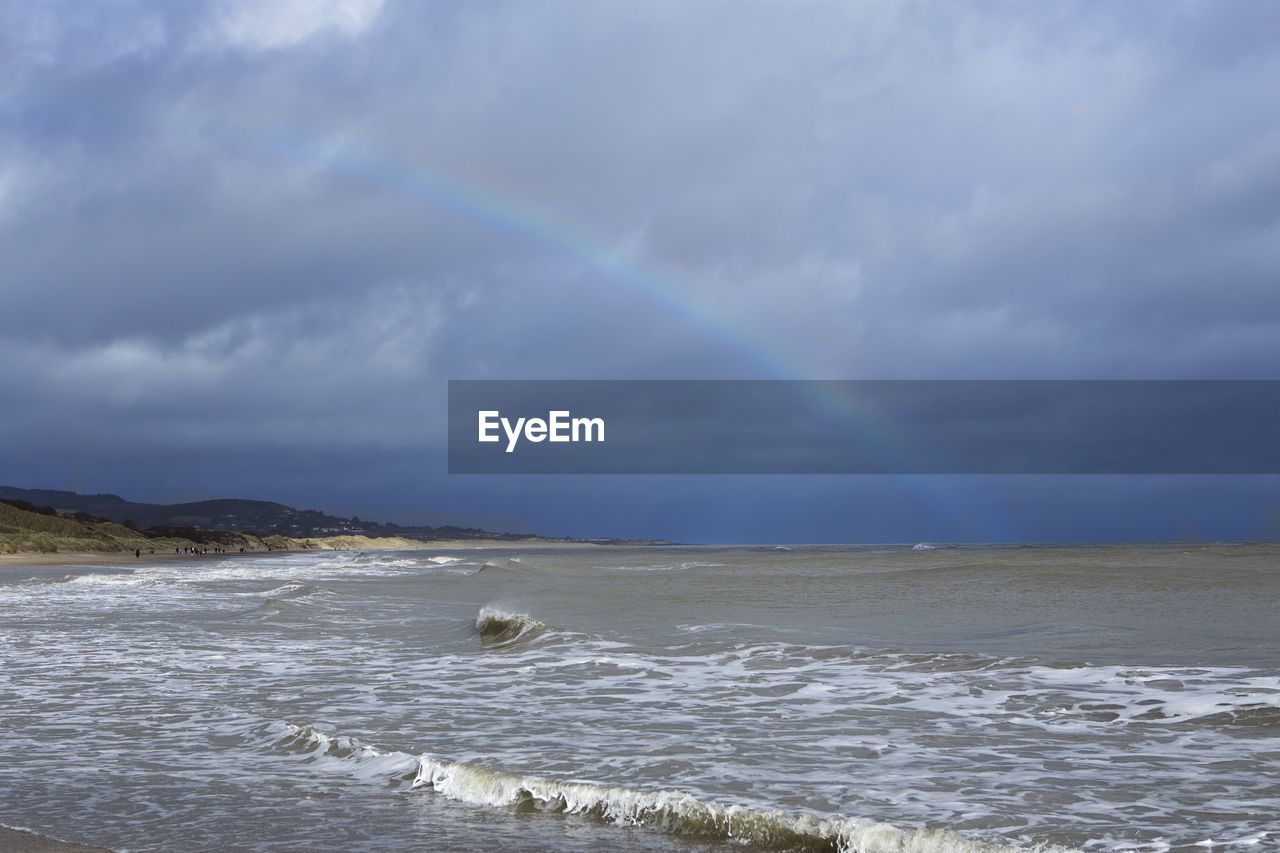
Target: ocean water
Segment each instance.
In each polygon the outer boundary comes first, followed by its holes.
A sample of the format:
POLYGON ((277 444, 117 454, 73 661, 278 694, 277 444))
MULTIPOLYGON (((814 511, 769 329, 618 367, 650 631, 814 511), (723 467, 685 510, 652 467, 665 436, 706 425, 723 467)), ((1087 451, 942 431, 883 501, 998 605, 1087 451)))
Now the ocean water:
POLYGON ((41 567, 0 572, 0 823, 127 850, 694 850, 731 849, 893 851, 1280 849, 1280 547, 1267 545, 977 548, 902 547, 600 548, 552 550, 292 554, 141 565, 133 570, 41 567))

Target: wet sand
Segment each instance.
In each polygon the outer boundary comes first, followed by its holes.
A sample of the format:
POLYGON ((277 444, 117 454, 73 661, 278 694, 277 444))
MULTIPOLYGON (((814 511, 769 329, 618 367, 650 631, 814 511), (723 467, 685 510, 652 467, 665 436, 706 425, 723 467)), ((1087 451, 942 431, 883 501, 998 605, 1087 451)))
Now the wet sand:
POLYGON ((0 827, 0 849, 12 853, 111 853, 105 848, 60 841, 22 830, 0 827))

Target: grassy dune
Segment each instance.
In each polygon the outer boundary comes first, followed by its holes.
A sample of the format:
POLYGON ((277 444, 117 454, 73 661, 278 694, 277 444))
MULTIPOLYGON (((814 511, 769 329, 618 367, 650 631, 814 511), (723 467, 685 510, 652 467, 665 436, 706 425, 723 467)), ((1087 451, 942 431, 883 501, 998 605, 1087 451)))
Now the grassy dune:
MULTIPOLYGON (((419 549, 428 547, 428 542, 402 537, 370 537, 362 535, 340 535, 338 536, 316 537, 305 539, 292 539, 286 540, 294 544, 290 547, 301 549, 342 550, 398 550, 419 549)), ((280 540, 286 537, 272 537, 280 540)))
MULTIPOLYGON (((220 546, 229 552, 279 550, 403 550, 427 548, 512 547, 513 541, 492 539, 436 540, 431 542, 399 536, 340 535, 298 538, 273 535, 265 537, 245 532, 234 533, 186 528, 153 528, 151 537, 124 525, 83 515, 76 517, 55 514, 47 508, 33 507, 29 509, 0 502, 0 555, 43 554, 131 554, 138 549, 144 554, 173 555, 175 548, 220 546)), ((565 541, 520 541, 520 547, 565 546, 565 541)))
MULTIPOLYGON (((47 515, 0 503, 0 554, 92 552, 114 553, 138 550, 147 553, 153 550, 158 553, 172 552, 176 548, 197 547, 200 543, 181 537, 166 537, 150 538, 135 530, 110 521, 81 521, 71 517, 47 515)), ((232 552, 242 547, 251 550, 308 548, 303 542, 279 536, 263 538, 250 533, 220 535, 219 544, 232 552)))

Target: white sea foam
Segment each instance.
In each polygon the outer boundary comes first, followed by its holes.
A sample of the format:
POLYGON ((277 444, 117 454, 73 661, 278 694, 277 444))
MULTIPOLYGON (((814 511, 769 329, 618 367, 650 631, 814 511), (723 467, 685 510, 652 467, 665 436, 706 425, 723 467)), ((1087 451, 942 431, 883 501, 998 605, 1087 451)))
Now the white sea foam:
MULTIPOLYGON (((414 756, 403 752, 384 752, 352 738, 326 734, 309 725, 287 724, 279 745, 303 754, 309 762, 342 763, 361 778, 397 782, 411 778, 411 788, 430 790, 457 801, 479 806, 502 808, 529 805, 543 811, 591 817, 613 825, 638 827, 679 835, 736 842, 761 849, 826 850, 854 853, 995 853, 1032 849, 974 839, 946 829, 901 829, 886 823, 853 817, 796 813, 709 802, 679 790, 650 790, 514 773, 473 764, 446 761, 429 755, 414 756)), ((1039 846, 1037 850, 1063 851, 1068 848, 1039 846)))
POLYGON ((625 572, 681 572, 696 569, 725 567, 723 563, 687 560, 685 561, 653 563, 614 566, 608 567, 608 571, 625 572))

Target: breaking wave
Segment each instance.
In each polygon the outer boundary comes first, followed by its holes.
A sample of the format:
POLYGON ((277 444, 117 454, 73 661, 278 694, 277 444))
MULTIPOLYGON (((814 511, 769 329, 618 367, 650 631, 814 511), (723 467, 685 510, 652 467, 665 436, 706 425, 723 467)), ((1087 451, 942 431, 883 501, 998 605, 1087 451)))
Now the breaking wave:
POLYGON ((328 586, 296 580, 291 580, 281 586, 261 594, 269 598, 282 599, 286 600, 315 595, 340 595, 340 591, 328 586))
POLYGON ((318 608, 324 599, 344 595, 337 590, 324 585, 294 580, 274 589, 261 593, 249 594, 262 596, 260 604, 243 614, 246 618, 253 619, 264 617, 285 617, 306 618, 318 608))
POLYGON ((75 581, 84 575, 67 574, 59 577, 31 577, 16 582, 20 585, 41 586, 70 583, 75 581))
POLYGON ((681 561, 665 563, 650 563, 646 564, 617 566, 611 567, 609 571, 626 572, 675 572, 703 568, 716 568, 725 567, 724 563, 719 563, 699 561, 681 561))
POLYGON ((285 736, 276 745, 304 755, 309 762, 343 762, 360 776, 395 783, 409 782, 412 789, 427 789, 453 800, 479 806, 522 809, 583 816, 621 827, 635 827, 701 839, 728 841, 769 850, 832 851, 836 853, 1003 853, 1016 850, 1065 851, 1069 848, 1053 846, 1020 847, 968 838, 956 832, 939 828, 903 829, 884 823, 852 817, 794 813, 710 802, 678 790, 646 790, 519 774, 472 764, 445 761, 428 755, 415 756, 402 752, 384 752, 350 737, 331 736, 308 725, 287 724, 285 736))
POLYGON ((476 618, 475 629, 483 642, 498 645, 507 645, 529 640, 545 632, 549 626, 526 614, 487 606, 481 608, 476 618))
POLYGON ((518 558, 510 558, 503 560, 490 560, 485 562, 476 570, 476 574, 484 573, 515 574, 528 570, 531 566, 518 558))

